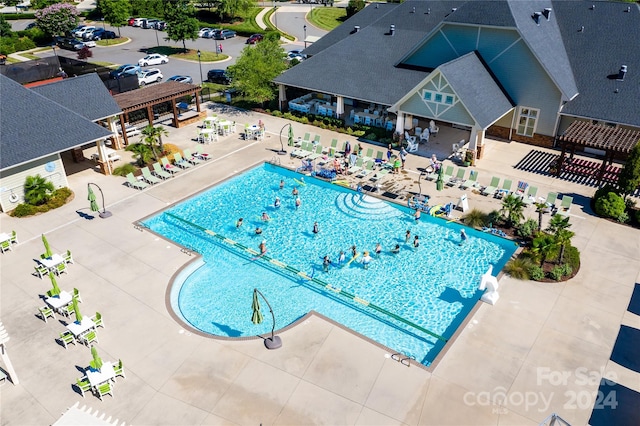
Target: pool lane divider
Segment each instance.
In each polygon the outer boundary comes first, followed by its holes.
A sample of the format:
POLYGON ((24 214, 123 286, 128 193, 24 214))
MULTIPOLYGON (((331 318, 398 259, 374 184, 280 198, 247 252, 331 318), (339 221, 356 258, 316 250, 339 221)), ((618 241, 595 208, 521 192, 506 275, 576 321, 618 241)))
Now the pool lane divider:
MULTIPOLYGON (((272 264, 321 286, 326 289, 346 297, 361 305, 365 306, 394 319, 404 324, 414 328, 441 341, 447 342, 448 339, 424 328, 397 315, 341 289, 334 287, 320 279, 310 276, 305 272, 265 255, 259 257, 265 260, 272 264)), ((258 255, 258 252, 220 234, 184 219, 172 213, 165 212, 166 215, 195 228, 227 244, 237 248, 252 255, 258 255)), ((350 260, 347 265, 357 257, 361 253, 358 253, 355 257, 350 260)))

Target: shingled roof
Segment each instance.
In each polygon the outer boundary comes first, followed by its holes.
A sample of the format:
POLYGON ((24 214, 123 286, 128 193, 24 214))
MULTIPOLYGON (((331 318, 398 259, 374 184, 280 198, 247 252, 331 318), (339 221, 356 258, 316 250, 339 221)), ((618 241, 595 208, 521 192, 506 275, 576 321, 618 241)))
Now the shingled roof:
POLYGON ((42 157, 67 150, 94 141, 105 138, 111 135, 109 131, 63 106, 32 90, 24 87, 9 78, 0 75, 0 152, 0 170, 20 165, 42 157))

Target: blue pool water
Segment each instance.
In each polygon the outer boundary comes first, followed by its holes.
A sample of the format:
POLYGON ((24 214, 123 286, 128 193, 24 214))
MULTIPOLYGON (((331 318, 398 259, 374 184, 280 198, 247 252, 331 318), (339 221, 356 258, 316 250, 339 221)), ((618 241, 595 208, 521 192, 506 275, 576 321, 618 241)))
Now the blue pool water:
POLYGON ((269 164, 265 164, 226 181, 143 222, 152 231, 200 253, 205 263, 186 277, 180 288, 172 289, 172 304, 176 313, 196 329, 216 335, 233 337, 258 335, 270 332, 272 323, 268 309, 263 303, 264 322, 258 326, 251 323, 253 289, 258 288, 272 305, 276 318, 276 329, 283 328, 314 310, 394 350, 414 357, 427 366, 462 322, 481 295, 477 288, 481 276, 491 264, 496 275, 517 248, 513 242, 466 228, 468 240, 459 246, 461 225, 425 215, 417 223, 407 208, 309 177, 300 185, 301 175, 269 164), (373 258, 367 270, 361 263, 362 254, 348 265, 336 266, 341 249, 349 262, 353 244, 359 253, 368 250, 373 258), (266 240, 268 261, 238 247, 235 243, 257 251, 261 240, 266 240), (417 250, 405 242, 406 230, 419 237, 420 245, 417 250), (334 262, 327 273, 323 271, 322 259, 327 254, 334 262), (301 205, 296 209, 292 189, 298 188, 301 205), (384 251, 377 259, 373 251, 379 242, 384 251), (397 243, 401 248, 399 255, 389 252, 397 243), (260 217, 265 211, 272 219, 264 223, 260 217), (273 207, 276 196, 283 202, 279 208, 273 207), (367 301, 370 305, 355 302, 351 296, 367 301), (237 229, 235 225, 240 216, 245 223, 237 229), (320 231, 317 235, 312 232, 315 220, 320 231), (281 178, 286 183, 283 190, 278 189, 281 178), (259 236, 254 233, 257 226, 264 230, 259 236), (328 283, 332 289, 342 289, 342 294, 325 287, 328 283), (212 234, 224 235, 226 241, 212 234))

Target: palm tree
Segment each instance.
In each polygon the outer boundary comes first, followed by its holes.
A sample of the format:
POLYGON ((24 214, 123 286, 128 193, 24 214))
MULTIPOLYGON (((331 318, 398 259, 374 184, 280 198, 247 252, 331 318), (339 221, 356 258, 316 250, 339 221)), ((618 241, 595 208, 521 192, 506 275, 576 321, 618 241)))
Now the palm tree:
POLYGON ((33 176, 27 176, 24 186, 25 196, 25 203, 32 205, 41 205, 47 202, 55 188, 52 182, 45 179, 39 175, 33 176))
POLYGON ((564 259, 565 248, 570 242, 571 238, 576 234, 566 229, 559 229, 555 234, 555 239, 556 245, 560 245, 560 249, 559 262, 564 263, 563 257, 564 259))
POLYGON ((160 154, 163 152, 162 135, 168 135, 168 132, 161 126, 155 127, 151 124, 148 124, 141 132, 141 140, 150 147, 153 154, 154 159, 158 160, 159 156, 157 150, 159 150, 160 154))
POLYGON ((523 212, 525 205, 521 198, 511 194, 510 194, 503 198, 502 202, 502 206, 500 211, 506 221, 507 225, 511 227, 520 223, 524 218, 523 212))
POLYGON ((552 217, 546 230, 546 231, 550 232, 555 235, 557 235, 559 231, 564 230, 570 227, 571 225, 569 222, 569 217, 564 217, 561 215, 557 214, 552 217))
POLYGON ((535 203, 536 209, 537 207, 538 217, 538 231, 539 233, 542 229, 542 220, 544 212, 544 211, 547 207, 546 203, 542 202, 538 203, 535 203))
POLYGON ((138 143, 134 144, 131 144, 124 149, 134 153, 133 156, 136 160, 137 166, 143 167, 151 162, 154 157, 154 154, 150 146, 142 143, 138 143))
POLYGON ((554 237, 550 235, 546 234, 542 234, 534 239, 532 243, 531 253, 537 257, 540 262, 540 266, 542 266, 546 260, 550 258, 557 247, 558 246, 554 237))

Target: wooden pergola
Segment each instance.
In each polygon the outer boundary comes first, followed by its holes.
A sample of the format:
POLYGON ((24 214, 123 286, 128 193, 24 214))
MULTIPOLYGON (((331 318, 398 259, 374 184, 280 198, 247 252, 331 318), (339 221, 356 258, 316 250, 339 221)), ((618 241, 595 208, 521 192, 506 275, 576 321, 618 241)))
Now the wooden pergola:
POLYGON ((199 93, 202 89, 197 85, 169 81, 162 83, 154 84, 146 87, 114 95, 114 99, 123 112, 120 116, 120 123, 123 137, 127 146, 129 142, 126 130, 129 113, 142 109, 146 109, 149 124, 153 124, 154 117, 153 106, 167 102, 171 103, 173 118, 173 125, 176 127, 191 123, 192 119, 199 120, 202 114, 200 107, 199 93), (189 95, 193 96, 196 101, 196 109, 198 111, 191 114, 180 114, 178 110, 176 100, 189 95))
POLYGON ((627 156, 631 151, 640 141, 640 131, 617 127, 613 127, 602 124, 593 124, 587 121, 574 121, 559 138, 562 148, 561 156, 558 161, 558 166, 555 174, 559 176, 562 172, 566 152, 570 153, 570 158, 574 157, 576 147, 587 147, 603 151, 605 152, 602 164, 595 174, 599 185, 602 181, 603 177, 607 171, 607 167, 612 165, 614 158, 627 156))

